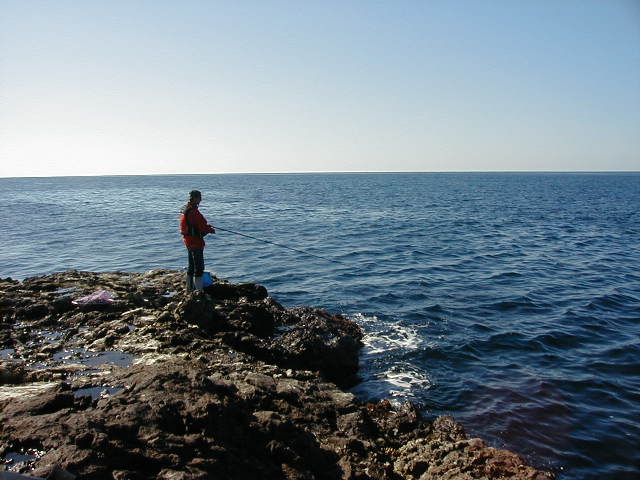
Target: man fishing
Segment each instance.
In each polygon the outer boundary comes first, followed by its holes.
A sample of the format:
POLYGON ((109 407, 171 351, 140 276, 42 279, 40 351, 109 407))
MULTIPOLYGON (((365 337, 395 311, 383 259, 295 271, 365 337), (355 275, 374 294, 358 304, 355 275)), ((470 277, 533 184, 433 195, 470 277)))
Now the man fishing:
POLYGON ((204 259, 203 252, 205 244, 204 236, 210 233, 215 234, 215 229, 211 226, 200 212, 198 208, 202 198, 201 192, 197 190, 192 190, 189 194, 189 202, 182 208, 180 218, 180 231, 183 236, 183 240, 188 252, 188 267, 186 281, 186 291, 203 290, 203 285, 204 259))

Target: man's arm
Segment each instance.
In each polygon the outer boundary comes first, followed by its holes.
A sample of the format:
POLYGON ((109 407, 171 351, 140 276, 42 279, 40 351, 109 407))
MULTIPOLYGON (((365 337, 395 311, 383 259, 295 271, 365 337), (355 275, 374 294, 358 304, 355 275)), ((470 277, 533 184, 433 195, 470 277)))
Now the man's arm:
POLYGON ((193 215, 193 222, 198 231, 205 235, 209 233, 215 233, 215 229, 210 225, 207 222, 204 216, 200 212, 199 210, 194 210, 193 215))

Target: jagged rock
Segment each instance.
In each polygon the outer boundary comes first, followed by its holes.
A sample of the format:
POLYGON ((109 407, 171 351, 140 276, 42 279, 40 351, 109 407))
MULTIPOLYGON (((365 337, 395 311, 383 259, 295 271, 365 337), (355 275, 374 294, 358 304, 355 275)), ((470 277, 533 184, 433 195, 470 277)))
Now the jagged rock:
POLYGON ((20 384, 26 382, 28 377, 28 373, 20 363, 9 361, 0 361, 0 385, 7 384, 20 384))
POLYGON ((179 303, 176 309, 176 316, 180 319, 189 324, 196 325, 205 331, 212 333, 222 330, 226 324, 226 319, 213 307, 215 306, 212 300, 207 294, 202 291, 194 291, 187 295, 186 298, 179 303))
POLYGON ((300 307, 293 312, 299 319, 293 328, 283 333, 273 347, 279 351, 286 364, 292 368, 318 370, 328 379, 344 386, 355 384, 358 367, 358 354, 361 347, 362 331, 350 321, 339 315, 332 315, 320 310, 300 307))
POLYGON ((460 479, 466 480, 500 478, 512 478, 532 480, 544 480, 553 478, 551 474, 539 471, 527 465, 522 458, 514 453, 489 447, 481 439, 467 439, 463 428, 449 416, 436 419, 428 436, 409 441, 398 449, 398 458, 394 463, 394 471, 405 477, 417 478, 421 480, 460 479))
POLYGON ((265 287, 251 283, 231 284, 224 281, 216 281, 212 286, 205 287, 204 291, 218 301, 226 300, 237 301, 243 297, 249 301, 258 301, 267 298, 268 294, 265 287))
POLYGON ((488 447, 479 439, 467 439, 463 429, 449 416, 426 422, 412 404, 394 406, 387 401, 366 405, 340 387, 354 382, 363 332, 347 318, 307 307, 285 308, 268 296, 265 288, 252 284, 235 285, 219 280, 203 292, 184 293, 182 272, 155 270, 141 274, 119 273, 65 272, 19 281, 0 280, 2 319, 0 323, 0 349, 14 349, 10 360, 0 361, 0 381, 5 389, 23 389, 21 396, 0 396, 0 457, 12 451, 29 449, 39 453, 24 464, 9 466, 25 474, 44 477, 61 468, 84 479, 328 479, 369 480, 499 478, 540 480, 551 477, 524 464, 516 454, 488 447), (70 300, 104 288, 117 294, 115 304, 96 309, 76 307, 70 300))
POLYGON ((268 338, 274 333, 275 323, 275 319, 274 312, 267 306, 263 304, 257 303, 242 302, 237 304, 234 309, 228 309, 228 321, 231 326, 239 330, 245 330, 259 337, 268 338))

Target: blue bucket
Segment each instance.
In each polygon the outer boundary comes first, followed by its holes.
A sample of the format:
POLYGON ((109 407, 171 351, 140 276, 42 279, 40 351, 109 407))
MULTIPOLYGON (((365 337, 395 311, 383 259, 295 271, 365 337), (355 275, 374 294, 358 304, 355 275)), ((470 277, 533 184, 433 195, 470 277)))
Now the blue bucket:
POLYGON ((213 285, 213 278, 210 272, 203 272, 202 279, 203 283, 203 287, 207 287, 213 285))

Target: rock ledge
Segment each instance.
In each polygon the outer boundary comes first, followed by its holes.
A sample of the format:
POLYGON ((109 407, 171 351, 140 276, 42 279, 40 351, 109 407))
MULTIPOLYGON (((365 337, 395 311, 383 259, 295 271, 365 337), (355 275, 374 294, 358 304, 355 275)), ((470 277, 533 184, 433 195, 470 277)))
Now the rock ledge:
POLYGON ((285 308, 269 296, 265 288, 254 284, 232 284, 218 279, 206 292, 184 293, 180 272, 159 270, 140 274, 71 271, 18 281, 0 279, 0 468, 28 475, 44 477, 63 468, 70 475, 89 479, 360 479, 550 479, 553 475, 532 468, 514 453, 489 447, 481 440, 466 438, 463 428, 448 416, 426 422, 411 403, 395 408, 387 401, 367 405, 343 390, 357 382, 358 354, 363 334, 358 326, 344 317, 308 307, 285 308), (102 289, 115 294, 115 302, 76 306, 72 300, 102 289))

